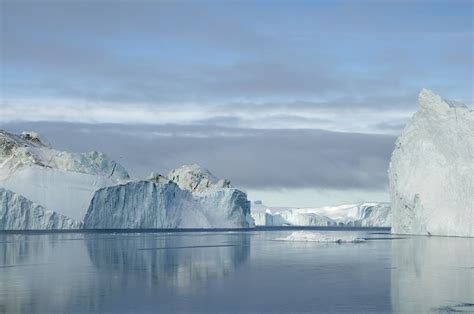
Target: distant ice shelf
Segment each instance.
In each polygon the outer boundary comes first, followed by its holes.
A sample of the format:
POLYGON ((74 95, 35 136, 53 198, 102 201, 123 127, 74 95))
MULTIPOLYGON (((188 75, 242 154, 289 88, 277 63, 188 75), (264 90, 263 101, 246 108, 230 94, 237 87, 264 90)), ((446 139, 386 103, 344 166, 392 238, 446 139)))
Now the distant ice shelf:
POLYGON ((314 208, 273 208, 260 204, 252 204, 252 216, 254 217, 256 225, 265 226, 334 226, 373 227, 390 227, 391 221, 391 211, 389 203, 374 203, 350 204, 335 206, 329 206, 314 208))

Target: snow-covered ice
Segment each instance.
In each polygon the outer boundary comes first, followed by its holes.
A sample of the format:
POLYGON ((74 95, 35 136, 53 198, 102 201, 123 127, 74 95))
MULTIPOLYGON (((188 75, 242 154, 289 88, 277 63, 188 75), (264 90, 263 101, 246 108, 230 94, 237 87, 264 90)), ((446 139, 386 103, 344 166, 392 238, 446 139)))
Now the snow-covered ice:
POLYGON ((474 236, 474 112, 465 106, 455 102, 445 100, 432 92, 424 89, 419 93, 419 108, 407 125, 398 139, 391 159, 389 171, 390 189, 393 215, 392 224, 392 232, 399 234, 437 235, 454 236, 474 236))
POLYGON ((286 237, 278 238, 274 240, 282 241, 305 242, 310 242, 333 243, 358 243, 365 242, 365 239, 352 236, 333 236, 326 234, 316 232, 302 231, 296 231, 286 237))
POLYGON ((0 188, 0 230, 43 230, 66 229, 79 229, 82 227, 81 223, 50 210, 46 209, 42 206, 34 203, 22 196, 11 191, 0 188))
POLYGON ((188 190, 192 192, 199 192, 207 190, 209 188, 227 188, 231 187, 229 180, 223 179, 219 179, 212 174, 209 170, 203 168, 196 164, 190 165, 184 165, 171 171, 167 176, 170 180, 174 181, 181 189, 188 190))
POLYGON ((237 189, 215 183, 228 180, 218 180, 214 177, 209 177, 210 172, 197 166, 184 166, 170 173, 170 181, 165 180, 163 176, 151 175, 149 181, 136 181, 125 184, 108 187, 99 190, 95 193, 84 221, 85 228, 94 229, 115 228, 119 229, 138 228, 243 228, 254 227, 254 221, 250 214, 250 204, 245 193, 237 189), (192 173, 187 173, 186 169, 192 173))
MULTIPOLYGON (((250 214, 250 204, 245 193, 230 186, 229 180, 219 180, 207 170, 197 165, 186 165, 171 171, 167 177, 153 172, 146 181, 131 180, 126 170, 118 163, 99 152, 83 153, 72 153, 55 150, 45 138, 34 132, 24 132, 19 135, 0 130, 0 187, 7 189, 22 197, 20 204, 31 204, 35 209, 30 216, 43 211, 51 213, 43 208, 54 211, 53 218, 57 220, 51 227, 46 220, 32 226, 40 228, 70 228, 67 221, 82 222, 85 217, 87 228, 211 228, 219 227, 229 228, 254 227, 254 221, 250 214)), ((4 202, 4 212, 8 214, 8 228, 16 226, 21 229, 23 225, 29 227, 30 222, 21 220, 30 217, 17 215, 19 211, 16 205, 10 202, 4 202)))
POLYGON ((129 181, 129 176, 126 170, 118 163, 99 152, 81 153, 72 153, 55 150, 41 135, 33 132, 23 132, 20 136, 4 131, 0 129, 0 186, 19 194, 38 204, 79 221, 82 221, 94 193, 99 188, 129 181))
POLYGON ((274 226, 283 226, 287 225, 300 226, 349 226, 372 227, 390 227, 391 219, 391 212, 390 205, 386 203, 365 203, 361 204, 350 204, 335 206, 329 206, 314 208, 275 208, 267 207, 262 204, 252 204, 252 213, 257 225, 274 226))

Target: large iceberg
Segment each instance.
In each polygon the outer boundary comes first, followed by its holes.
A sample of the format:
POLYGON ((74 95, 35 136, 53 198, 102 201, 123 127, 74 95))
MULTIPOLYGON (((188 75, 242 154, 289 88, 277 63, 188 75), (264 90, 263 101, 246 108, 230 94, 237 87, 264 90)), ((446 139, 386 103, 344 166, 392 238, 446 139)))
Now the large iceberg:
POLYGON ((96 190, 103 187, 125 182, 129 180, 129 176, 126 170, 118 163, 99 152, 81 153, 72 153, 55 150, 41 135, 33 132, 23 132, 20 136, 0 129, 0 187, 10 190, 25 197, 33 202, 78 221, 82 221, 91 200, 96 190))
POLYGON ((3 192, 2 217, 0 228, 11 229, 45 229, 78 228, 84 219, 86 228, 240 228, 254 227, 254 223, 250 213, 250 204, 245 193, 230 186, 229 180, 219 180, 207 170, 195 165, 186 165, 174 170, 167 176, 152 173, 146 181, 131 180, 126 170, 118 163, 99 152, 83 153, 72 153, 55 150, 45 138, 35 132, 24 132, 19 135, 0 130, 0 187, 10 192, 3 192), (10 190, 14 192, 16 203, 11 201, 10 190))
POLYGON ((367 227, 390 227, 391 223, 391 211, 389 203, 365 203, 361 204, 351 204, 335 206, 330 206, 314 208, 279 208, 273 209, 260 204, 254 204, 252 210, 252 216, 254 217, 256 225, 267 226, 334 226, 367 227))
POLYGON ((53 211, 46 209, 40 205, 34 203, 22 196, 11 191, 0 188, 0 230, 38 230, 73 229, 79 229, 82 227, 81 223, 53 211))
POLYGON ((217 180, 210 172, 195 165, 182 167, 172 171, 168 177, 152 174, 148 181, 136 181, 100 189, 94 195, 84 221, 84 227, 88 229, 118 229, 141 228, 247 228, 255 226, 250 214, 250 204, 245 193, 235 188, 231 188, 229 183, 223 184, 217 182, 229 182, 225 180, 217 180))
POLYGON ((419 108, 407 125, 398 139, 391 160, 389 169, 390 189, 393 214, 392 225, 392 232, 398 234, 439 235, 450 236, 474 236, 474 112, 464 105, 446 100, 428 90, 423 89, 419 95, 419 108))

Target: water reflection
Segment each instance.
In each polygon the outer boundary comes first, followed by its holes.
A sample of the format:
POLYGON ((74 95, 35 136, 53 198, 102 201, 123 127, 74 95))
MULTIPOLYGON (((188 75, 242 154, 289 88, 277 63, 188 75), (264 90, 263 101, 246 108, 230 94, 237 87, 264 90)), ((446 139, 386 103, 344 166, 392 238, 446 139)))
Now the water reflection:
POLYGON ((231 274, 239 265, 245 262, 250 253, 250 235, 218 234, 200 234, 188 235, 184 234, 166 235, 147 234, 143 235, 131 234, 108 235, 94 234, 0 235, 0 313, 29 313, 116 312, 129 310, 117 307, 120 302, 135 293, 140 294, 151 291, 165 298, 171 293, 178 294, 187 289, 198 288, 207 281, 231 274))
POLYGON ((67 311, 76 300, 78 296, 90 286, 87 280, 80 280, 80 273, 90 264, 86 255, 83 241, 67 241, 78 239, 79 235, 51 234, 49 235, 0 235, 0 313, 31 313, 38 312, 42 313, 67 311))
POLYGON ((474 239, 464 238, 432 237, 413 237, 402 241, 392 241, 392 250, 391 291, 391 301, 394 312, 401 313, 451 312, 462 311, 474 313, 474 239))
POLYGON ((250 236, 246 234, 216 234, 178 234, 156 235, 115 236, 110 238, 98 239, 94 237, 86 237, 86 244, 90 259, 99 271, 106 271, 125 280, 130 275, 141 278, 142 282, 149 287, 159 284, 164 284, 179 289, 189 289, 216 277, 228 275, 248 258, 250 253, 250 236))
POLYGON ((389 235, 373 235, 367 232, 356 235, 373 239, 359 244, 330 244, 277 241, 273 239, 287 236, 289 232, 221 233, 68 234, 20 235, 0 234, 0 313, 98 313, 185 312, 220 313, 275 312, 384 312, 413 313, 461 311, 474 312, 474 239, 460 238, 410 237, 388 240, 389 235))

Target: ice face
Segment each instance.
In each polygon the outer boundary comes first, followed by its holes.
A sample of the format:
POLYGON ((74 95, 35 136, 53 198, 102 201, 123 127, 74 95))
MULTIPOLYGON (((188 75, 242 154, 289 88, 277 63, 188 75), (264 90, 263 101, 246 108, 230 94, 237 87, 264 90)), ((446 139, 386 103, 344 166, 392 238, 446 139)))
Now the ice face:
POLYGON ((135 181, 126 184, 103 188, 97 191, 92 200, 84 221, 85 229, 118 229, 141 228, 242 228, 253 227, 253 220, 250 216, 250 203, 247 199, 246 194, 236 189, 231 188, 219 189, 210 189, 196 195, 187 190, 180 189, 178 185, 172 182, 163 184, 149 181, 135 181))
POLYGON ((390 189, 393 214, 392 232, 399 234, 437 235, 452 236, 474 236, 474 112, 466 107, 446 100, 428 90, 421 90, 419 97, 419 108, 407 125, 398 139, 391 160, 389 170, 390 189))
POLYGON ((195 165, 186 165, 171 171, 168 178, 155 173, 151 174, 147 181, 130 181, 127 171, 118 163, 99 152, 81 153, 73 153, 54 150, 43 136, 33 132, 23 132, 20 136, 0 130, 0 187, 6 188, 24 196, 26 201, 31 201, 81 222, 86 214, 86 225, 90 228, 175 228, 254 227, 254 222, 250 215, 250 204, 244 192, 231 188, 228 180, 219 180, 207 170, 195 165))
POLYGON ((99 188, 125 182, 130 178, 127 171, 118 163, 99 152, 81 153, 72 153, 59 151, 52 148, 45 138, 34 132, 23 132, 20 136, 0 130, 0 186, 15 192, 44 207, 77 220, 82 221, 94 193, 99 188))
POLYGON ((0 188, 0 230, 43 230, 66 229, 79 229, 82 227, 81 223, 52 211, 32 202, 24 197, 11 191, 0 188))

